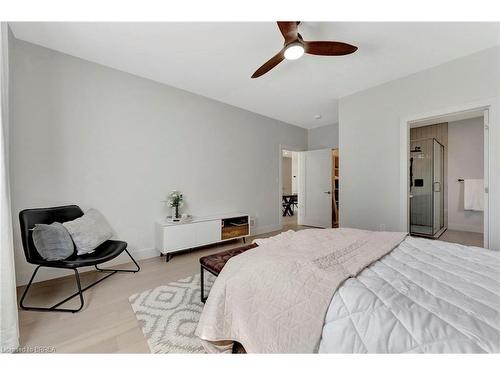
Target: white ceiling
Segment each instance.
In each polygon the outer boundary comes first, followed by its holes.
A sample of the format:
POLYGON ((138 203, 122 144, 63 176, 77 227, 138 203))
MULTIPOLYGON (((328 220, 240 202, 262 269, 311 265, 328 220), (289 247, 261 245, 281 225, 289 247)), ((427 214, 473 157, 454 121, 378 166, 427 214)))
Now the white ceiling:
POLYGON ((295 61, 285 61, 259 79, 250 79, 251 74, 281 48, 283 41, 275 22, 205 23, 174 22, 156 23, 44 23, 9 23, 16 38, 157 81, 305 128, 310 128, 338 122, 337 99, 343 96, 500 44, 500 23, 346 23, 302 22, 299 29, 305 40, 336 40, 356 45, 360 48, 355 54, 341 57, 305 56, 295 61), (318 120, 313 117, 318 114, 323 116, 318 120))

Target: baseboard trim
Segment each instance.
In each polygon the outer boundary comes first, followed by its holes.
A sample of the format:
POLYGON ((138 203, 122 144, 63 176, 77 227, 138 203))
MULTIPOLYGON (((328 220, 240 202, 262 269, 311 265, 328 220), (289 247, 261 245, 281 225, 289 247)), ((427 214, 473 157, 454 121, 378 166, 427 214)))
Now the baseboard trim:
MULTIPOLYGON (((38 282, 56 279, 73 275, 73 271, 62 269, 53 269, 45 267, 42 267, 37 276, 35 282, 38 282)), ((145 249, 130 251, 135 260, 142 260, 152 258, 161 254, 153 248, 147 248, 145 249)), ((131 261, 126 254, 122 255, 106 263, 106 267, 116 266, 131 263, 131 261)), ((35 266, 33 268, 30 272, 23 272, 18 278, 16 284, 17 287, 27 285, 35 266)), ((94 267, 82 267, 77 270, 82 273, 95 270, 94 267)))
POLYGON ((145 248, 147 249, 143 249, 135 251, 132 255, 136 260, 140 260, 152 258, 160 255, 160 252, 154 248, 145 248))
MULTIPOLYGON (((42 268, 37 276, 36 281, 37 282, 45 281, 59 278, 73 275, 72 271, 68 271, 63 269, 58 269, 42 268)), ((147 248, 130 251, 135 260, 141 260, 153 258, 160 255, 160 252, 154 248, 147 248)), ((279 225, 269 225, 255 228, 252 235, 259 235, 280 230, 279 225)), ((17 279, 17 286, 23 286, 27 284, 31 276, 35 266, 33 268, 30 272, 23 272, 17 279)), ((121 256, 106 263, 106 267, 115 266, 126 264, 131 262, 130 259, 121 256)), ((78 270, 83 273, 94 270, 94 267, 83 267, 78 270)))

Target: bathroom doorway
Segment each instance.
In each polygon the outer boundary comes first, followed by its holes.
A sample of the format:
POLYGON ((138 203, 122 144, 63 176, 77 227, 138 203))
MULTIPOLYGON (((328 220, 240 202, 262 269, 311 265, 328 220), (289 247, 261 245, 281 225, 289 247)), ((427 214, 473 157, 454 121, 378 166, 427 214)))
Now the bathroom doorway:
POLYGON ((484 181, 485 160, 484 141, 484 112, 481 110, 464 114, 443 116, 437 119, 414 122, 410 128, 409 173, 409 209, 410 231, 412 235, 426 237, 473 246, 483 246, 484 228, 485 224, 484 215, 485 186, 484 181))

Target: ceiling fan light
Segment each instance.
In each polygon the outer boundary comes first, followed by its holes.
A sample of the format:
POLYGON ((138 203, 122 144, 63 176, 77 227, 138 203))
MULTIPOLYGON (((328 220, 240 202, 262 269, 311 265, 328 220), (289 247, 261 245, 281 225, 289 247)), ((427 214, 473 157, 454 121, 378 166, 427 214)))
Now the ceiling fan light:
POLYGON ((288 60, 295 60, 301 57, 304 53, 304 48, 302 44, 300 43, 290 43, 292 44, 288 45, 284 53, 285 58, 288 60))

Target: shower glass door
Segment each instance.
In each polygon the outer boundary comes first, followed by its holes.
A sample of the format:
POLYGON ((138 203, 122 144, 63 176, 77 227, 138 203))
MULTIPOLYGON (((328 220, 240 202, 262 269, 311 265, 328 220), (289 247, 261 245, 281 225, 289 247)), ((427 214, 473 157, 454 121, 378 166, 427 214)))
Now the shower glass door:
POLYGON ((410 231, 413 233, 431 237, 433 233, 433 189, 432 185, 433 177, 433 165, 432 161, 433 153, 433 139, 423 139, 411 141, 410 164, 410 175, 411 179, 410 184, 410 218, 411 222, 410 231))
POLYGON ((444 226, 444 197, 443 193, 444 173, 444 148, 439 142, 432 138, 411 141, 410 158, 410 232, 417 235, 432 237, 436 235, 444 226))

